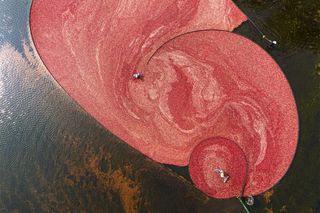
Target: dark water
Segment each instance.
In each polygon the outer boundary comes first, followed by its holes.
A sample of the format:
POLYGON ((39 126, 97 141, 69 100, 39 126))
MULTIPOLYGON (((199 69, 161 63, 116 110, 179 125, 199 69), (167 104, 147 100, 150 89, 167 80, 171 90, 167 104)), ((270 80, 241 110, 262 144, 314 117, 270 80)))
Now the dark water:
MULTIPOLYGON (((54 81, 39 60, 30 41, 28 30, 28 17, 31 1, 0 0, 0 212, 160 212, 243 212, 242 208, 236 199, 222 200, 210 199, 194 188, 189 180, 186 168, 163 165, 153 162, 131 148, 102 127, 76 104, 54 81)), ((300 131, 299 143, 295 159, 286 176, 271 190, 256 198, 256 204, 251 208, 251 212, 320 212, 320 37, 320 1, 316 0, 299 1, 295 0, 269 1, 257 0, 235 1, 267 36, 278 41, 278 47, 271 50, 251 23, 244 23, 236 32, 250 38, 268 51, 282 68, 293 90, 298 107, 300 131)))

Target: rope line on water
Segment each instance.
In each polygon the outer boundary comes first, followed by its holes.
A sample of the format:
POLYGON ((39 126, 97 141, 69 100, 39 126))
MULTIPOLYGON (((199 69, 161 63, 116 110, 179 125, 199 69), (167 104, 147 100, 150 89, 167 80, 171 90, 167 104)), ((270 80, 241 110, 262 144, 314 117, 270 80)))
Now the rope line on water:
POLYGON ((240 202, 244 209, 245 209, 246 213, 250 213, 250 212, 246 205, 242 199, 241 197, 237 197, 237 198, 240 202))

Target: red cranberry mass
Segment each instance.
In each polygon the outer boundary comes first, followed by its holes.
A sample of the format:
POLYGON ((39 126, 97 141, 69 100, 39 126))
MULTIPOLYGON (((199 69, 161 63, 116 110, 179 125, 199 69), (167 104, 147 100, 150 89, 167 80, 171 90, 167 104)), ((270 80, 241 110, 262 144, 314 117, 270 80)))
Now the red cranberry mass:
POLYGON ((161 1, 139 0, 62 0, 58 1, 46 0, 34 0, 31 7, 30 25, 33 42, 42 60, 52 75, 72 98, 105 127, 133 147, 157 162, 182 166, 189 165, 190 176, 197 187, 211 197, 226 198, 242 195, 255 195, 266 191, 279 181, 287 171, 293 158, 297 144, 298 126, 298 119, 296 107, 290 87, 276 62, 262 49, 248 39, 230 32, 247 18, 230 0, 165 0, 161 1))

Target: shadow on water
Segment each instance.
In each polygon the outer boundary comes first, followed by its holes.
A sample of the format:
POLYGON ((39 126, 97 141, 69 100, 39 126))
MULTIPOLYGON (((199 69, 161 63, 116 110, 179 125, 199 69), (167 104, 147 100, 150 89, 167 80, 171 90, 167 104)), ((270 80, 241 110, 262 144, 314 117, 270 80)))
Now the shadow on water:
MULTIPOLYGON (((187 167, 178 167, 158 164, 146 158, 104 129, 71 100, 52 79, 41 63, 29 44, 27 19, 31 1, 19 1, 1 0, 0 5, 0 161, 0 212, 78 212, 82 211, 89 212, 239 212, 243 210, 236 199, 222 200, 210 199, 194 188, 190 182, 187 167)), ((252 212, 320 212, 320 157, 320 78, 320 1, 276 0, 271 1, 255 0, 237 0, 236 2, 267 36, 278 41, 279 45, 271 50, 256 29, 248 21, 235 31, 249 38, 267 50, 280 65, 293 90, 298 107, 300 122, 300 136, 296 156, 288 173, 273 189, 257 197, 255 205, 251 208, 252 212)))

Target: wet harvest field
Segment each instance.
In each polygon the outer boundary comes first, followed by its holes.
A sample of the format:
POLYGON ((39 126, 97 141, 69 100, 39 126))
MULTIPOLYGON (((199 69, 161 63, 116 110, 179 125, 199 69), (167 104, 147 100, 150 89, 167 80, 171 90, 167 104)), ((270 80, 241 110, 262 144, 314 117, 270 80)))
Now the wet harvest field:
MULTIPOLYGON (((209 197, 194 187, 188 173, 188 168, 157 163, 134 149, 107 130, 79 106, 56 82, 42 63, 31 40, 29 29, 29 14, 32 0, 1 0, 0 5, 0 212, 160 212, 245 212, 237 199, 218 200, 209 197)), ((251 212, 320 212, 320 73, 320 1, 314 0, 299 1, 295 0, 234 0, 238 7, 269 37, 278 41, 276 48, 270 48, 254 26, 248 21, 236 28, 235 32, 252 40, 266 50, 281 67, 293 91, 299 114, 299 139, 296 154, 292 164, 285 176, 276 186, 255 198, 255 204, 249 207, 251 212)))

